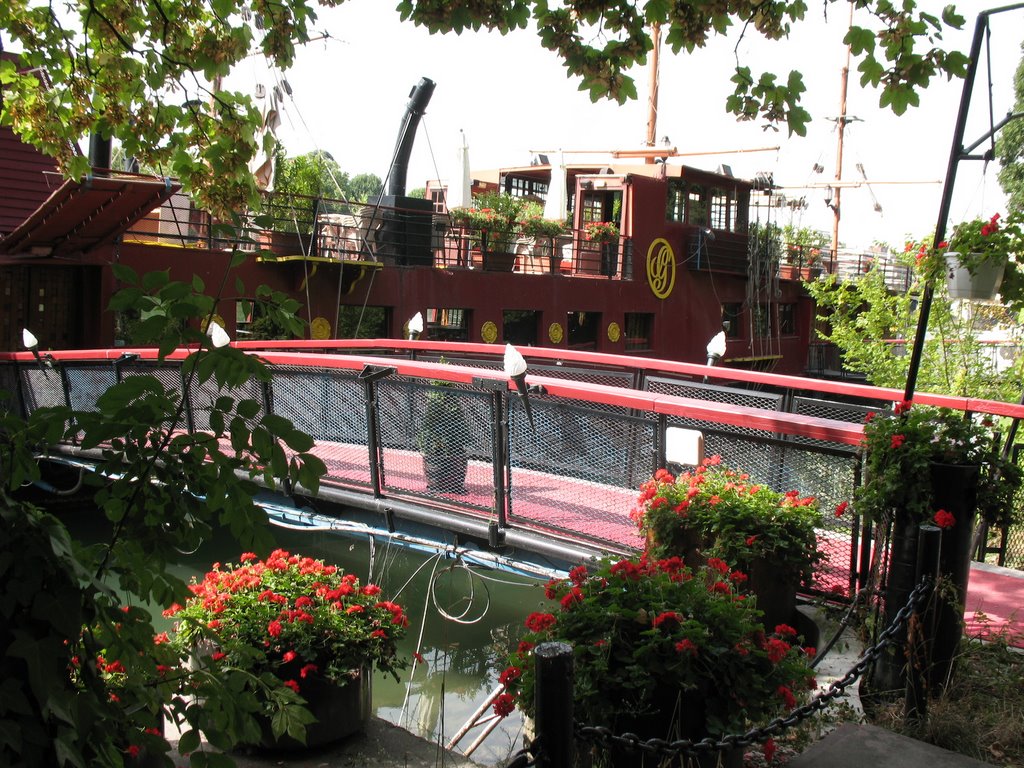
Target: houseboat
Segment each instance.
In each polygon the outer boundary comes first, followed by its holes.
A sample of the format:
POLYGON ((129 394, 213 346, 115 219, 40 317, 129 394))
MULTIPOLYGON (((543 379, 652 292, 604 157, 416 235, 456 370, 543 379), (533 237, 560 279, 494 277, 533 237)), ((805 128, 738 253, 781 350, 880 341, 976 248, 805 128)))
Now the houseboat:
MULTIPOLYGON (((709 340, 726 332, 721 364, 798 374, 804 372, 814 313, 799 273, 783 273, 750 236, 750 222, 768 223, 773 215, 771 184, 734 178, 725 167, 713 172, 675 163, 672 150, 651 148, 562 165, 540 155, 527 165, 474 174, 473 188, 544 200, 554 184, 565 184, 568 225, 562 234, 519 238, 499 249, 480 231, 450 216, 445 185, 429 182, 425 199, 405 195, 405 169, 422 106, 413 94, 399 138, 386 192, 375 204, 266 195, 261 230, 253 217, 230 239, 168 179, 110 170, 109 149, 90 158, 94 172, 81 180, 62 180, 49 160, 0 127, 0 282, 4 307, 0 314, 0 345, 17 349, 22 328, 31 328, 44 348, 88 348, 130 344, 130 320, 105 310, 118 286, 109 266, 118 262, 141 272, 167 269, 172 280, 190 281, 195 273, 209 286, 219 285, 236 247, 252 252, 236 272, 249 295, 261 283, 297 298, 311 339, 407 337, 413 316, 424 317, 423 338, 587 350, 697 362, 707 361, 709 340), (591 235, 597 222, 606 223, 604 238, 591 235), (280 225, 266 230, 268 218, 280 225)), ((235 292, 219 300, 217 315, 233 339, 260 332, 259 309, 235 292)))

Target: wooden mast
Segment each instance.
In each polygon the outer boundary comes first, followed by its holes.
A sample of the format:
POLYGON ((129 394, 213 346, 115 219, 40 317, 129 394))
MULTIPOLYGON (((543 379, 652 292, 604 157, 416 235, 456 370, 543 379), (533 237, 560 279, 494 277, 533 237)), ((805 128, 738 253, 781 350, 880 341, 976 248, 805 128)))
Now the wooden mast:
MULTIPOLYGON (((651 28, 652 48, 649 75, 648 108, 648 116, 646 130, 646 147, 655 147, 656 137, 658 101, 660 40, 660 22, 653 22, 651 28)), ((652 155, 645 158, 645 162, 649 164, 654 163, 655 157, 652 155)))
MULTIPOLYGON (((846 58, 841 73, 840 112, 837 122, 837 160, 835 176, 836 185, 833 190, 833 201, 828 203, 833 211, 833 226, 830 258, 833 270, 838 261, 839 229, 841 214, 841 205, 843 150, 845 126, 848 121, 847 116, 847 93, 851 53, 851 47, 848 43, 846 50, 846 58)), ((852 28, 854 4, 851 0, 848 29, 852 28)))

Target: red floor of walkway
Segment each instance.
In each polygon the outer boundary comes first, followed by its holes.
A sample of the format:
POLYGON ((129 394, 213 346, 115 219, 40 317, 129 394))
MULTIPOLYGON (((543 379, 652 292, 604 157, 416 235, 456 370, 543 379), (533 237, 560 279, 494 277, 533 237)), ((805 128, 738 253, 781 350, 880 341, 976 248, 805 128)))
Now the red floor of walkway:
POLYGON ((1017 647, 1024 647, 1024 572, 976 562, 971 568, 965 610, 967 633, 971 636, 989 639, 1002 635, 1011 644, 1017 647))

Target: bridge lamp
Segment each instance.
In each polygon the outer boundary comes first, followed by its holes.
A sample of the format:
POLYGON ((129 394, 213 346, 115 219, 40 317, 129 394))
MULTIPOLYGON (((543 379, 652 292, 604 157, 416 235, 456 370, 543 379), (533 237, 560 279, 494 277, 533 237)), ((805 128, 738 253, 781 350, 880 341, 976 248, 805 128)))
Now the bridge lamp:
POLYGON ((222 326, 213 319, 208 324, 207 329, 207 333, 214 348, 221 348, 229 344, 231 340, 222 326))
POLYGON ((535 431, 531 407, 528 394, 529 390, 525 380, 527 365, 523 356, 512 345, 507 343, 505 349, 503 365, 504 372, 512 379, 523 402, 526 412, 531 431, 535 431))
POLYGON ((47 379, 48 375, 44 361, 38 350, 39 344, 38 338, 27 328, 23 328, 22 335, 22 342, 24 347, 31 352, 37 363, 47 379))
POLYGON ((422 333, 424 328, 423 318, 421 313, 417 312, 408 322, 407 326, 408 330, 408 340, 417 340, 422 333))

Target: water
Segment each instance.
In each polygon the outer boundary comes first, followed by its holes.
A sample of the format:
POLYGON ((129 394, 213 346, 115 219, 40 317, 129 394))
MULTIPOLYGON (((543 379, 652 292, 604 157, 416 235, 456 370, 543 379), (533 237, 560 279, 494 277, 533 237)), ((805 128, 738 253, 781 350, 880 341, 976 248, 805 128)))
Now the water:
MULTIPOLYGON (((373 682, 373 705, 377 716, 433 742, 445 745, 497 686, 500 673, 507 665, 507 652, 518 643, 526 616, 543 605, 543 580, 464 563, 447 554, 419 551, 384 540, 353 536, 332 531, 301 531, 271 526, 277 545, 293 553, 322 559, 381 587, 385 598, 402 604, 411 622, 398 653, 411 661, 409 668, 399 673, 399 681, 378 671, 373 682), (413 663, 413 652, 421 654, 424 663, 413 663)), ((517 710, 499 723, 470 756, 480 764, 493 765, 521 747, 522 718, 517 710)), ((205 544, 172 571, 182 579, 201 578, 214 562, 237 562, 241 549, 226 533, 205 544)), ((84 540, 100 540, 106 529, 97 512, 84 511, 65 518, 74 535, 84 540)), ((479 728, 470 731, 454 749, 464 752, 483 731, 479 728)), ((158 625, 165 620, 160 615, 163 606, 151 606, 158 625)))

